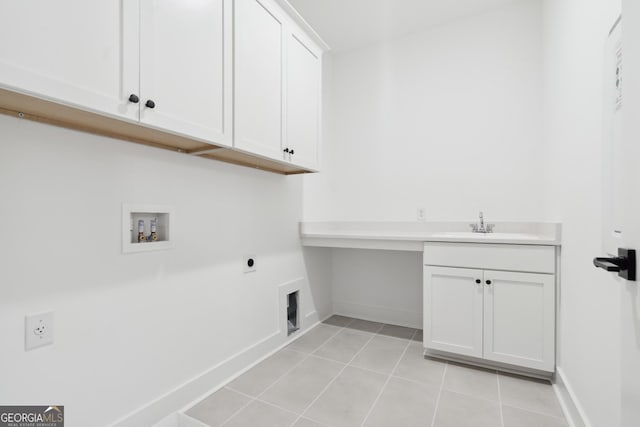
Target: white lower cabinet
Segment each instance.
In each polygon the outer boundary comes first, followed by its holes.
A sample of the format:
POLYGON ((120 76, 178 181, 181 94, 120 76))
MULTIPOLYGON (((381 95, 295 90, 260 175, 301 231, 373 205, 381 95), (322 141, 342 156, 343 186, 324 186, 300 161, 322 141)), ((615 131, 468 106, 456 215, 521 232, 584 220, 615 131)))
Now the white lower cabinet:
POLYGON ((553 372, 554 366, 555 312, 555 280, 554 275, 495 271, 484 271, 484 348, 483 355, 485 359, 553 372))
MULTIPOLYGON (((433 255, 438 256, 444 244, 433 245, 425 244, 424 286, 424 345, 427 350, 434 350, 553 373, 555 366, 555 274, 464 268, 465 256, 453 257, 444 263, 455 267, 427 265, 433 255)), ((455 247, 444 247, 448 251, 455 253, 455 247)))
POLYGON ((483 355, 482 331, 483 319, 483 286, 476 284, 476 280, 482 277, 482 270, 425 266, 424 271, 424 344, 429 348, 470 356, 479 357, 483 355))

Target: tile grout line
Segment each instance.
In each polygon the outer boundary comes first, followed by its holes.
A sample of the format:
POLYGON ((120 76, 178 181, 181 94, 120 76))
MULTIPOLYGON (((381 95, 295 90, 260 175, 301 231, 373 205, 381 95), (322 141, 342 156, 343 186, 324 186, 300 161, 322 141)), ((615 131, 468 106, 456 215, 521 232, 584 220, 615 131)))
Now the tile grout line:
POLYGON ((477 394, 473 394, 468 392, 458 391, 460 390, 442 389, 445 391, 461 396, 474 399, 475 400, 479 400, 485 402, 495 403, 499 403, 499 399, 494 399, 483 397, 477 394))
MULTIPOLYGON (((384 335, 380 333, 384 328, 385 324, 381 322, 379 328, 375 331, 369 331, 357 329, 352 330, 371 335, 360 350, 346 363, 316 355, 314 353, 343 331, 349 329, 350 325, 359 319, 351 318, 348 322, 341 326, 321 322, 316 326, 324 324, 338 329, 335 332, 320 344, 308 353, 304 351, 285 347, 278 351, 286 350, 305 355, 301 360, 275 379, 267 388, 255 397, 229 386, 226 384, 219 389, 225 389, 249 398, 248 402, 233 413, 219 425, 221 427, 228 424, 231 420, 250 405, 256 401, 298 416, 294 421, 292 425, 296 423, 301 419, 305 418, 321 425, 325 425, 320 422, 304 415, 315 402, 342 373, 349 366, 380 375, 386 374, 373 370, 350 365, 355 359, 376 336, 382 336, 399 340, 405 340, 405 338, 384 335), (312 357, 345 365, 320 393, 300 414, 262 399, 261 396, 263 395, 287 375, 303 363, 310 358, 312 357)), ((413 328, 414 330, 399 360, 396 364, 386 380, 383 391, 392 376, 418 384, 422 383, 398 376, 394 376, 393 373, 412 342, 413 338, 417 335, 419 329, 413 328)), ((373 405, 378 401, 380 394, 373 405)))
POLYGON ((392 377, 395 371, 399 365, 406 353, 411 344, 411 340, 416 334, 415 330, 411 337, 408 341, 400 357, 393 367, 388 375, 386 380, 376 398, 369 409, 365 417, 360 425, 362 427, 366 422, 368 420, 376 405, 380 399, 392 377))
POLYGON ((274 407, 297 416, 300 414, 296 412, 278 405, 261 399, 257 397, 253 397, 243 392, 234 389, 229 387, 228 389, 233 391, 239 394, 243 395, 261 403, 274 407))
MULTIPOLYGON (((412 378, 402 377, 404 376, 392 373, 391 376, 395 378, 415 384, 420 385, 433 385, 428 382, 419 381, 412 378)), ((348 362, 342 362, 342 361, 323 356, 320 356, 314 353, 309 355, 309 357, 313 357, 317 359, 325 360, 328 362, 338 363, 345 366, 348 362)), ((379 375, 390 375, 385 373, 361 366, 355 365, 349 365, 356 368, 379 375)), ((495 400, 487 399, 483 397, 479 397, 475 395, 456 391, 455 393, 470 397, 475 397, 482 400, 486 400, 490 402, 495 402, 495 400)), ((445 365, 447 364, 447 360, 438 360, 438 363, 445 365)), ((517 408, 527 410, 531 412, 536 412, 525 408, 517 408)), ((413 342, 414 341, 409 341, 409 348, 413 342)), ((405 340, 404 338, 401 340, 405 340)))
MULTIPOLYGON (((337 326, 339 328, 338 331, 311 351, 300 363, 300 364, 312 356, 317 357, 313 353, 317 351, 340 333, 356 320, 355 318, 351 318, 345 325, 341 326, 337 326)), ((271 388, 278 382, 287 374, 293 370, 293 368, 279 378, 259 395, 258 398, 271 388)), ((291 426, 295 425, 303 416, 306 411, 310 405, 303 410, 293 422, 291 426)), ((347 365, 346 365, 339 371, 338 375, 345 369, 347 365)), ((321 395, 324 391, 324 388, 320 393, 321 395)), ((312 418, 307 418, 315 422, 312 418)), ((311 404, 313 404, 317 398, 316 398, 311 404)), ((337 325, 333 325, 327 324, 331 326, 335 326, 337 325)), ((319 324, 325 324, 324 322, 319 324)), ((317 422, 318 424, 323 424, 318 422, 317 422)))
MULTIPOLYGON (((413 379, 393 374, 392 372, 391 376, 394 378, 400 379, 404 381, 410 382, 419 385, 429 385, 429 382, 423 382, 413 379)), ((342 365, 346 365, 347 363, 337 360, 314 354, 309 355, 312 357, 330 362, 337 363, 342 365)), ((357 365, 349 365, 355 367, 361 370, 380 375, 389 375, 387 373, 375 370, 357 365)), ((447 362, 439 362, 444 365, 447 362)))
POLYGON ((501 426, 504 427, 504 418, 502 404, 501 388, 500 385, 499 375, 496 371, 496 378, 498 394, 498 398, 499 410, 500 414, 501 426))
MULTIPOLYGON (((306 353, 299 351, 297 353, 307 354, 301 360, 280 376, 270 385, 263 391, 255 397, 240 392, 231 388, 226 385, 221 388, 226 388, 234 392, 247 396, 252 398, 248 403, 244 405, 221 423, 219 426, 222 427, 228 423, 232 419, 236 416, 243 410, 249 406, 252 402, 257 401, 263 402, 259 398, 277 383, 285 376, 300 365, 311 356, 311 353, 306 353)), ((338 327, 338 330, 332 335, 324 341, 323 341, 321 345, 314 349, 314 352, 318 348, 322 346, 340 332, 345 327, 338 327)), ((282 348, 286 350, 286 347, 282 348)), ((297 422, 297 418, 295 422, 293 423, 297 422)), ((312 331, 310 330, 308 333, 312 331)))
POLYGON ((449 365, 448 361, 445 365, 444 370, 442 376, 440 388, 437 400, 436 399, 436 404, 434 408, 434 411, 431 424, 431 427, 435 426, 436 415, 437 415, 439 409, 439 405, 444 388, 444 384, 448 366, 450 366, 449 365))
MULTIPOLYGON (((300 416, 300 413, 286 408, 278 405, 274 403, 264 400, 258 397, 254 397, 246 393, 231 387, 225 387, 227 389, 256 401, 292 414, 297 416, 296 417, 300 416)), ((324 426, 325 425, 309 417, 304 417, 316 423, 324 426)))
POLYGON ((562 416, 559 416, 539 411, 511 404, 504 404, 504 406, 535 414, 557 419, 562 420, 567 421, 566 417, 562 416))
POLYGON ((251 398, 248 402, 236 411, 230 416, 221 423, 220 422, 219 426, 222 427, 225 425, 232 419, 242 411, 246 408, 253 402, 257 399, 251 398))
POLYGON ((306 356, 280 376, 264 390, 254 398, 258 399, 290 373, 313 355, 313 352, 318 350, 319 348, 323 346, 341 332, 345 327, 338 327, 338 330, 332 335, 325 340, 318 346, 314 348, 311 352, 307 353, 293 349, 290 349, 306 356))
POLYGON ((326 391, 346 369, 349 365, 367 346, 377 335, 378 331, 382 330, 382 325, 376 333, 372 333, 371 337, 367 341, 349 361, 337 374, 320 392, 313 400, 304 410, 297 420, 294 421, 293 425, 300 419, 304 417, 306 413, 315 403, 326 391))

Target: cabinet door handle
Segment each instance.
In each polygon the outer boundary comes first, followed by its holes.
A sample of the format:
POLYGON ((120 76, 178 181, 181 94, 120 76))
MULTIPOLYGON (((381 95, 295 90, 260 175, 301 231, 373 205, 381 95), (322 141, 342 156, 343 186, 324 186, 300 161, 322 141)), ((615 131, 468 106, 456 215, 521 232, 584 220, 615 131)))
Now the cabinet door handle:
POLYGON ((487 280, 485 281, 486 285, 491 285, 492 283, 492 281, 491 280, 487 280))
POLYGON ((291 155, 294 155, 294 149, 291 149, 290 152, 291 155))
POLYGON ((145 105, 146 107, 151 109, 155 108, 155 102, 152 100, 150 99, 146 101, 145 105))
POLYGON ((477 284, 481 284, 481 280, 480 279, 476 279, 475 282, 477 284))
POLYGON ((128 101, 135 104, 139 102, 139 97, 137 95, 133 94, 131 94, 128 99, 128 101))
POLYGON ((287 148, 286 147, 283 151, 285 152, 283 153, 290 153, 290 150, 287 148))

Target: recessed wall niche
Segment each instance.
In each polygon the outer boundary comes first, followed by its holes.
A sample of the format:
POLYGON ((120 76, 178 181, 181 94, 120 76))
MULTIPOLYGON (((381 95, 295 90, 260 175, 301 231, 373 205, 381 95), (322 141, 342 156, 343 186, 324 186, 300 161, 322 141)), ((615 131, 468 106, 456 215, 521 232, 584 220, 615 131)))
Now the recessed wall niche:
POLYGON ((123 204, 122 209, 122 249, 123 253, 130 253, 168 249, 174 247, 173 234, 173 221, 175 216, 173 207, 167 205, 145 204, 123 204))

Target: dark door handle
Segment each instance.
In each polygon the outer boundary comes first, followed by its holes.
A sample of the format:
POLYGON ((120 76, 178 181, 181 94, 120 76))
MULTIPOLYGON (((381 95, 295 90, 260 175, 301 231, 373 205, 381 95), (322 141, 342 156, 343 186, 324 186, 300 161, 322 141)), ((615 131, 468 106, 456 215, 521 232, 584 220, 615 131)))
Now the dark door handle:
POLYGON ((155 108, 155 102, 152 100, 147 100, 145 104, 146 107, 151 109, 155 108))
POLYGON ((137 95, 133 94, 131 94, 129 98, 128 97, 129 102, 134 103, 138 103, 139 101, 139 97, 137 95))
POLYGON ((597 257, 593 259, 594 266, 598 267, 610 272, 617 272, 619 276, 631 281, 636 281, 636 258, 634 249, 630 249, 618 248, 618 257, 597 257))
POLYGON ((597 257, 592 261, 596 267, 601 268, 607 271, 612 272, 619 272, 622 268, 626 268, 626 260, 622 258, 617 258, 619 257, 613 258, 597 257))

